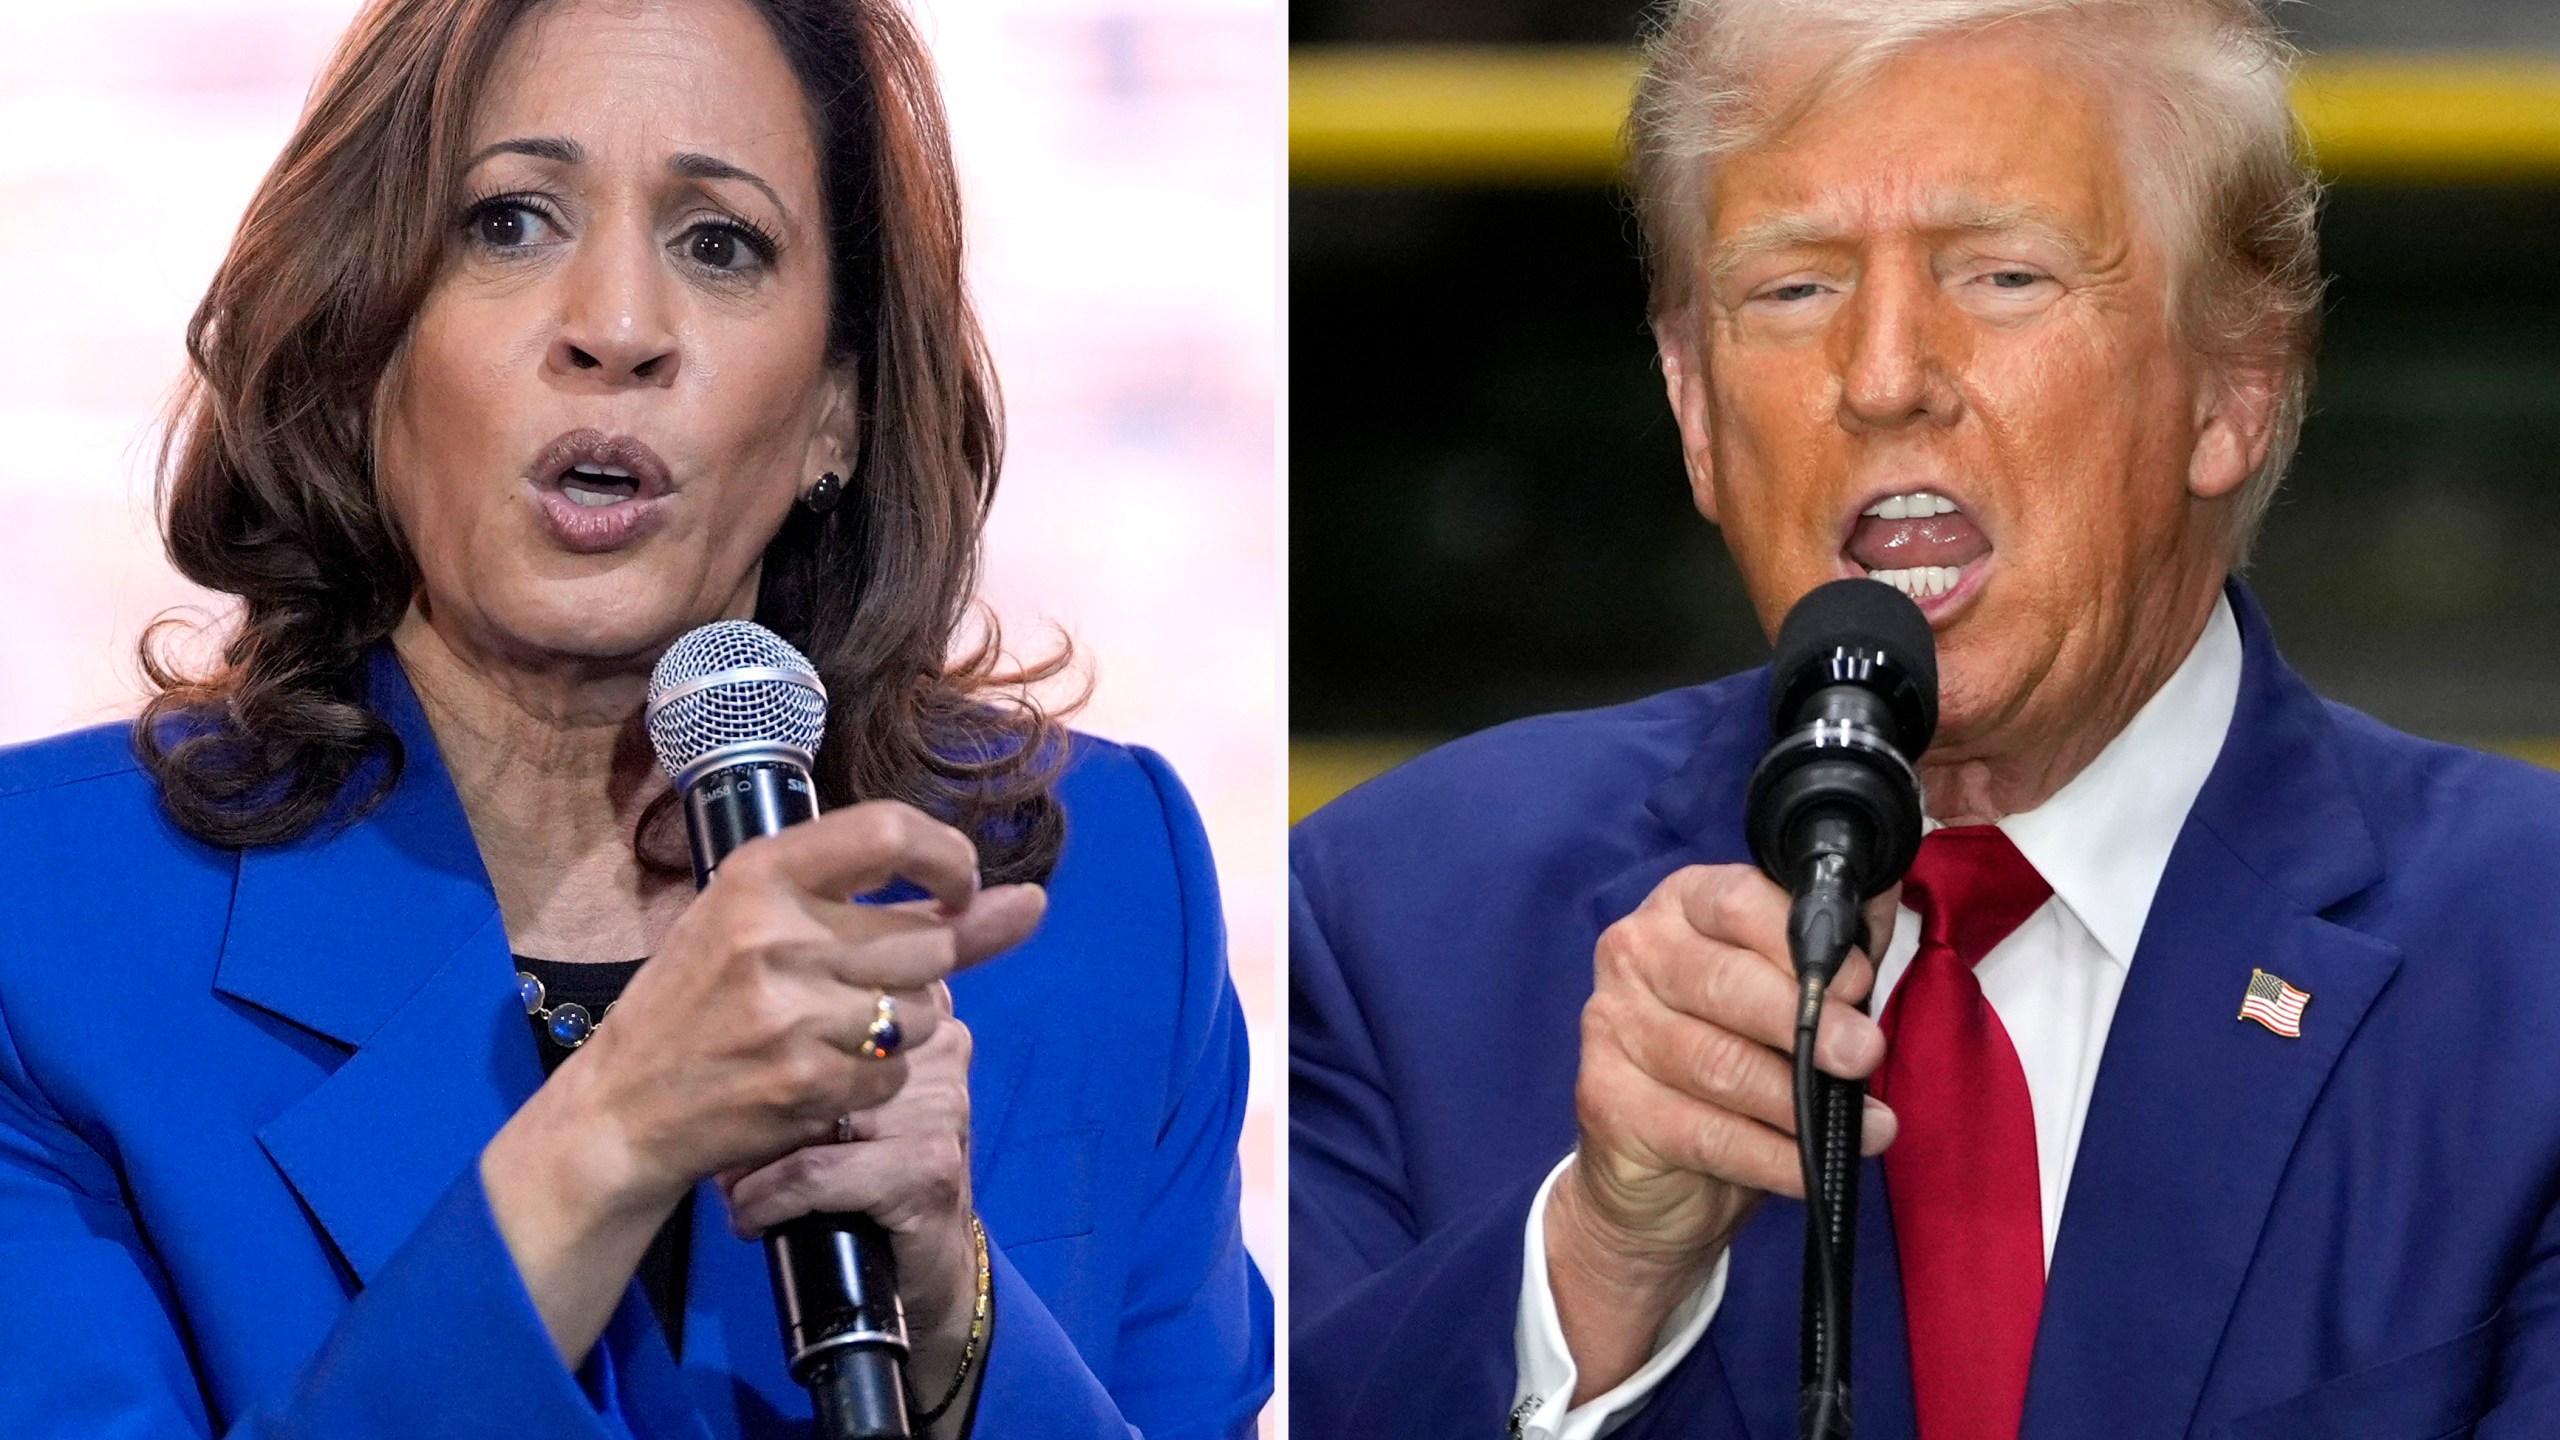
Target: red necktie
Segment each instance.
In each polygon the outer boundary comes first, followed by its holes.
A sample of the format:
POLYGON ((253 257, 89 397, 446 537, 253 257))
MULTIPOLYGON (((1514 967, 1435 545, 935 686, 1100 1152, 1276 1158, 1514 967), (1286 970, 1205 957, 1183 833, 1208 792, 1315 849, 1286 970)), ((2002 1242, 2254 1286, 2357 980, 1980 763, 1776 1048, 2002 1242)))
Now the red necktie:
POLYGON ((2030 1097, 2018 1055, 1972 970, 1976 964, 2046 902, 2052 890, 2002 832, 1991 826, 1946 827, 1927 836, 1904 884, 1902 900, 1921 916, 1921 943, 1881 1019, 1890 1047, 1873 1086, 1901 1122, 1883 1161, 1904 1291, 1920 1440, 2016 1440, 2045 1280, 2036 1138, 2030 1097))

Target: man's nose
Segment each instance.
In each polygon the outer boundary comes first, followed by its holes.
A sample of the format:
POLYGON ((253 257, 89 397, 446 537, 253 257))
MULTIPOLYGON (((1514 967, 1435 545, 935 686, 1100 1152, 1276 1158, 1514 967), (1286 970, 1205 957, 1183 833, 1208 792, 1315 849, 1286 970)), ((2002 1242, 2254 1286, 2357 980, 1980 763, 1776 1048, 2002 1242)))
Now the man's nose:
POLYGON ((1948 424, 1956 418, 1961 402, 1951 369, 1961 339, 1951 331, 1950 305, 1925 265, 1915 266, 1872 266, 1840 314, 1835 342, 1841 382, 1840 421, 1845 428, 1862 432, 1892 430, 1922 424, 1948 424))
POLYGON ((595 235, 580 247, 565 270, 560 323, 546 354, 546 369, 555 377, 609 391, 672 384, 681 362, 674 321, 676 279, 662 262, 652 237, 595 235))

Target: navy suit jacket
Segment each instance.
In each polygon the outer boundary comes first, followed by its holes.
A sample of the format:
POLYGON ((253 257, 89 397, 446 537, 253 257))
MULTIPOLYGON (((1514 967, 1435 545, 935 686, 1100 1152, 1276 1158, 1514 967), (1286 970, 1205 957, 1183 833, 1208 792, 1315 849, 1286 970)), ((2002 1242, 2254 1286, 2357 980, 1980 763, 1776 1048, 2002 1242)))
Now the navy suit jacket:
MULTIPOLYGON (((2107 1037, 2049 1275, 2024 1415, 2024 1439, 2560 1436, 2560 1221, 2560 776, 2399 734, 2318 698, 2282 663, 2258 607, 2233 586, 2246 654, 2239 705, 2220 757, 2175 844, 2107 1037), (2253 967, 2311 992, 2300 1040, 2235 1019, 2253 967)), ((1598 935, 1680 866, 1745 862, 1743 782, 1768 738, 1765 671, 1612 709, 1529 720, 1460 741, 1352 793, 1298 827, 1292 849, 1293 1418, 1302 1437, 1500 1436, 1515 1382, 1513 1337, 1527 1208, 1540 1179, 1573 1145, 1578 1029, 1598 935)), ((1787 1440, 1794 1435, 1802 1209, 1773 1198, 1736 1237, 1728 1292, 1706 1337, 1618 1435, 1787 1440)), ((1882 1167, 1864 1176, 1853 1338, 1859 1435, 1889 1440, 1914 1433, 1908 1353, 1882 1167)))
MULTIPOLYGON (((486 1142, 543 1079, 493 894, 465 817, 404 677, 385 652, 371 668, 371 701, 406 741, 408 768, 386 803, 348 828, 246 853, 205 847, 168 824, 120 726, 0 750, 0 1436, 35 1437, 756 1437, 807 1434, 808 1399, 785 1372, 760 1245, 732 1238, 717 1186, 698 1188, 680 1364, 636 1285, 581 1371, 562 1366, 494 1227, 475 1163, 486 1142)), ((1071 828, 1042 931, 1022 948, 953 979, 956 1008, 978 1042, 971 1080, 975 1198, 993 1246, 996 1325, 975 1423, 979 1437, 1247 1435, 1270 1385, 1270 1300, 1239 1240, 1236 1144, 1245 1101, 1246 1048, 1205 837, 1185 792, 1156 755, 1079 737, 1061 792, 1071 828)))

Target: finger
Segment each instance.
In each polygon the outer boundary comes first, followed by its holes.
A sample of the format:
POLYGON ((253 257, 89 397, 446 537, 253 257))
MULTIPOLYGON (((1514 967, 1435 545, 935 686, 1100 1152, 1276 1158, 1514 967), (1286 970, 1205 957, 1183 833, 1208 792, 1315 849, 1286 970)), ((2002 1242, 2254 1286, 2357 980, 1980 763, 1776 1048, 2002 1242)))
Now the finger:
MULTIPOLYGON (((838 1050, 872 1064, 893 1057, 907 1061, 929 1046, 950 1015, 940 993, 932 984, 894 986, 854 979, 831 997, 831 1009, 822 1017, 824 1039, 838 1050), (873 1035, 873 1027, 884 1019, 896 1028, 895 1038, 886 1042, 886 1053, 874 1053, 880 1043, 873 1035)), ((912 937, 899 937, 900 944, 909 942, 912 937)))
POLYGON ((1678 895, 1681 912, 1693 930, 1705 938, 1756 954, 1777 971, 1793 978, 1787 934, 1790 896, 1764 874, 1746 865, 1694 867, 1678 895))
MULTIPOLYGON (((1869 901, 1862 910, 1867 929, 1867 944, 1861 948, 1869 956, 1882 957, 1890 953, 1898 924, 1900 884, 1898 883, 1869 901)), ((1861 990, 1855 998, 1864 998, 1865 991, 1861 990)))
MULTIPOLYGON (((1711 948, 1687 958, 1665 955, 1643 969, 1657 996, 1671 1009, 1733 1033, 1785 1055, 1793 1055, 1800 991, 1793 977, 1764 966, 1753 953, 1703 941, 1711 948)), ((1877 1023, 1835 992, 1827 996, 1816 1039, 1815 1063, 1827 1073, 1854 1080, 1866 1077, 1883 1061, 1884 1037, 1877 1023)))
POLYGON ((968 1034, 966 1025, 951 1019, 943 1023, 926 1044, 900 1051, 910 1064, 908 1083, 882 1104, 842 1115, 835 1137, 841 1143, 929 1133, 967 1134, 971 1112, 967 1088, 968 1034))
POLYGON ((1687 1096, 1630 1067, 1619 1067, 1615 1074, 1598 1081, 1597 1099, 1611 1114, 1611 1125, 1663 1164, 1762 1191, 1802 1198, 1801 1161, 1794 1137, 1745 1116, 1687 1096))
POLYGON ((964 906, 979 886, 976 847, 964 833, 900 801, 870 801, 828 813, 742 847, 739 856, 763 846, 761 861, 795 886, 831 901, 876 890, 902 879, 926 891, 949 910, 964 906))
POLYGON ((958 938, 950 926, 936 924, 844 941, 810 943, 802 953, 840 983, 863 991, 896 993, 903 1003, 907 991, 929 996, 930 988, 950 972, 958 959, 958 938))
POLYGON ((1888 1042, 1876 1021, 1835 993, 1826 995, 1817 1031, 1814 1054, 1816 1068, 1842 1079, 1865 1080, 1882 1064, 1888 1042))
POLYGON ((916 1136, 802 1148, 740 1178, 728 1193, 733 1231, 746 1239, 801 1215, 820 1212, 865 1214, 894 1230, 911 1217, 957 1202, 960 1160, 956 1142, 947 1136, 916 1136))
POLYGON ((1828 988, 1828 994, 1854 1006, 1862 1005, 1872 990, 1876 969, 1864 949, 1853 949, 1828 988))
POLYGON ((1045 914, 1046 890, 1035 884, 1013 884, 979 891, 956 910, 947 911, 933 900, 882 905, 857 902, 814 902, 809 910, 846 943, 867 943, 893 935, 909 935, 935 928, 950 932, 952 958, 945 970, 965 969, 1016 946, 1029 937, 1045 914))
POLYGON ((964 969, 1020 945, 1035 931, 1045 914, 1047 898, 1045 888, 1030 883, 995 887, 978 893, 965 908, 950 918, 956 949, 955 969, 964 969))
POLYGON ((1884 1153, 1898 1135, 1898 1116, 1881 1100, 1869 1095, 1865 1100, 1861 1136, 1861 1154, 1871 1157, 1884 1153))
POLYGON ((1640 1021, 1613 1028, 1606 1037, 1640 1072, 1696 1100, 1730 1109, 1790 1135, 1794 1132, 1792 1067, 1786 1056, 1768 1046, 1704 1021, 1664 1010, 1650 1023, 1640 1021))
POLYGON ((1643 983, 1669 1009, 1721 1027, 1781 1051, 1791 1049, 1798 992, 1792 975, 1771 968, 1752 952, 1688 935, 1674 935, 1659 947, 1639 939, 1638 967, 1643 983))

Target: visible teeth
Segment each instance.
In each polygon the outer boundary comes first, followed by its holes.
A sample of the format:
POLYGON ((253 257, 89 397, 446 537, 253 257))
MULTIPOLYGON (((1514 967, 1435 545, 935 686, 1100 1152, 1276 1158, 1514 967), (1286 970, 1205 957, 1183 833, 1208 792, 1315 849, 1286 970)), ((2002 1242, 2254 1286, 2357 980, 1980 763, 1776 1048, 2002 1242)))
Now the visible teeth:
POLYGON ((577 467, 581 470, 610 477, 625 479, 633 478, 631 472, 619 466, 605 465, 585 464, 577 467))
POLYGON ((1935 566, 1872 570, 1868 572, 1869 578, 1888 583, 1915 599, 1930 599, 1949 593, 1961 581, 1961 567, 1935 566))
POLYGON ((560 492, 578 506, 593 508, 611 505, 629 497, 616 493, 595 491, 573 484, 563 484, 560 492))
POLYGON ((1926 518, 1939 514, 1955 513, 1958 508, 1952 501, 1936 493, 1924 491, 1888 497, 1867 508, 1863 513, 1867 516, 1892 520, 1926 518))

